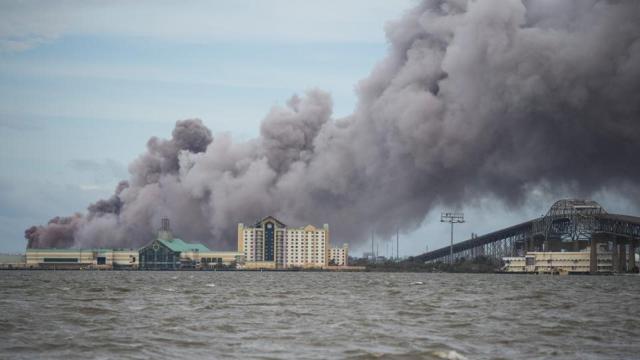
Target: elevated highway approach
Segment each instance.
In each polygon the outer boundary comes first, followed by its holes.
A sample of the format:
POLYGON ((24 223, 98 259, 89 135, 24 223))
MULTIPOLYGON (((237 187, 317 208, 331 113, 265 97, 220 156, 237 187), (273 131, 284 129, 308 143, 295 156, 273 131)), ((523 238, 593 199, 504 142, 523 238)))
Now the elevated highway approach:
POLYGON ((471 259, 482 256, 498 259, 505 257, 522 256, 528 252, 543 251, 591 251, 591 272, 596 272, 598 248, 604 248, 613 254, 614 267, 619 273, 635 268, 635 255, 640 239, 640 217, 607 213, 605 209, 594 201, 586 200, 566 199, 555 202, 545 216, 460 242, 453 245, 453 259, 450 254, 450 245, 415 257, 417 261, 432 262, 454 262, 463 259, 471 259))

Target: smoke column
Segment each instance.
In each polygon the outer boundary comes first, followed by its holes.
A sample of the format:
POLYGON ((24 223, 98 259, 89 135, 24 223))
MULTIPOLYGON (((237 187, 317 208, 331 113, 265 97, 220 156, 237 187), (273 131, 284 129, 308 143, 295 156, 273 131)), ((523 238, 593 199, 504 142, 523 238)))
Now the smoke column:
POLYGON ((170 139, 150 138, 146 151, 129 166, 130 180, 121 183, 112 197, 90 205, 87 214, 53 218, 47 225, 29 228, 25 234, 30 247, 69 246, 138 246, 149 242, 163 215, 171 218, 174 231, 188 241, 202 241, 218 249, 234 247, 236 223, 251 222, 270 213, 293 225, 330 223, 334 242, 364 242, 373 227, 378 236, 389 237, 399 228, 407 232, 415 228, 436 204, 462 205, 482 197, 493 196, 508 205, 519 204, 536 188, 552 193, 560 187, 585 196, 597 191, 618 191, 638 195, 640 140, 640 1, 530 1, 502 0, 488 1, 423 1, 400 19, 387 25, 389 53, 357 87, 359 102, 352 116, 334 120, 330 95, 317 89, 291 98, 285 106, 272 108, 262 122, 259 138, 238 144, 227 135, 213 136, 200 120, 178 121, 170 139))

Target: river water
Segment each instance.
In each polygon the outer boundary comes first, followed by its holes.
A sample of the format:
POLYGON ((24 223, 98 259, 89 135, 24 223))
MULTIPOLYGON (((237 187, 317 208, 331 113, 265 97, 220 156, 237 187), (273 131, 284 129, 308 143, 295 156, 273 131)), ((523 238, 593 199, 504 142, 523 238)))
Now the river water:
POLYGON ((70 359, 79 358, 157 358, 374 359, 640 359, 640 276, 541 276, 485 274, 271 272, 186 272, 0 271, 0 358, 24 358, 70 359))

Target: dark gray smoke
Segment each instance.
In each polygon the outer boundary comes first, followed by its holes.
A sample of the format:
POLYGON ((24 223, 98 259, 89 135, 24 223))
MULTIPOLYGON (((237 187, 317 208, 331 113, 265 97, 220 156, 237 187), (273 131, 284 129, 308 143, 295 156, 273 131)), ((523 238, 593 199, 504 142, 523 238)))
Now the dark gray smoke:
POLYGON ((74 245, 75 235, 79 225, 84 220, 81 214, 77 213, 69 217, 55 217, 50 220, 46 226, 33 226, 25 230, 25 237, 28 241, 27 247, 32 248, 67 248, 74 245))
POLYGON ((92 218, 106 214, 112 214, 119 215, 123 205, 123 202, 120 197, 121 192, 130 186, 127 181, 121 181, 116 188, 115 194, 106 200, 100 200, 88 206, 88 217, 92 218))
POLYGON ((260 139, 235 144, 227 134, 214 138, 198 119, 178 122, 170 140, 151 138, 147 151, 131 164, 129 187, 122 185, 113 197, 90 206, 89 215, 28 229, 29 246, 137 246, 149 241, 162 216, 170 216, 175 231, 187 240, 205 242, 216 248, 231 248, 235 242, 235 225, 272 214, 291 224, 330 223, 333 243, 355 243, 366 238, 372 227, 380 236, 416 228, 435 204, 461 204, 492 195, 508 204, 518 204, 537 188, 553 193, 568 188, 574 195, 622 189, 638 194, 640 139, 640 1, 530 1, 504 0, 486 1, 425 1, 388 26, 389 53, 358 86, 359 103, 355 112, 347 118, 333 120, 331 96, 317 89, 271 110, 262 123, 260 139))

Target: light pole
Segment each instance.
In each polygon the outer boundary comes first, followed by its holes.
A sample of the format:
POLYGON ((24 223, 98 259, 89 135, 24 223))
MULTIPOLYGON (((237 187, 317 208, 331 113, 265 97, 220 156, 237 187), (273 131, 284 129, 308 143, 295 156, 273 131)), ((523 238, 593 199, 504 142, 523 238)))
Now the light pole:
POLYGON ((399 260, 399 229, 397 229, 396 238, 396 259, 399 260))
POLYGON ((451 225, 451 234, 450 257, 450 264, 453 264, 453 232, 454 224, 457 223, 463 223, 465 222, 464 218, 464 214, 462 213, 443 212, 442 214, 441 212, 441 222, 449 222, 451 225))

